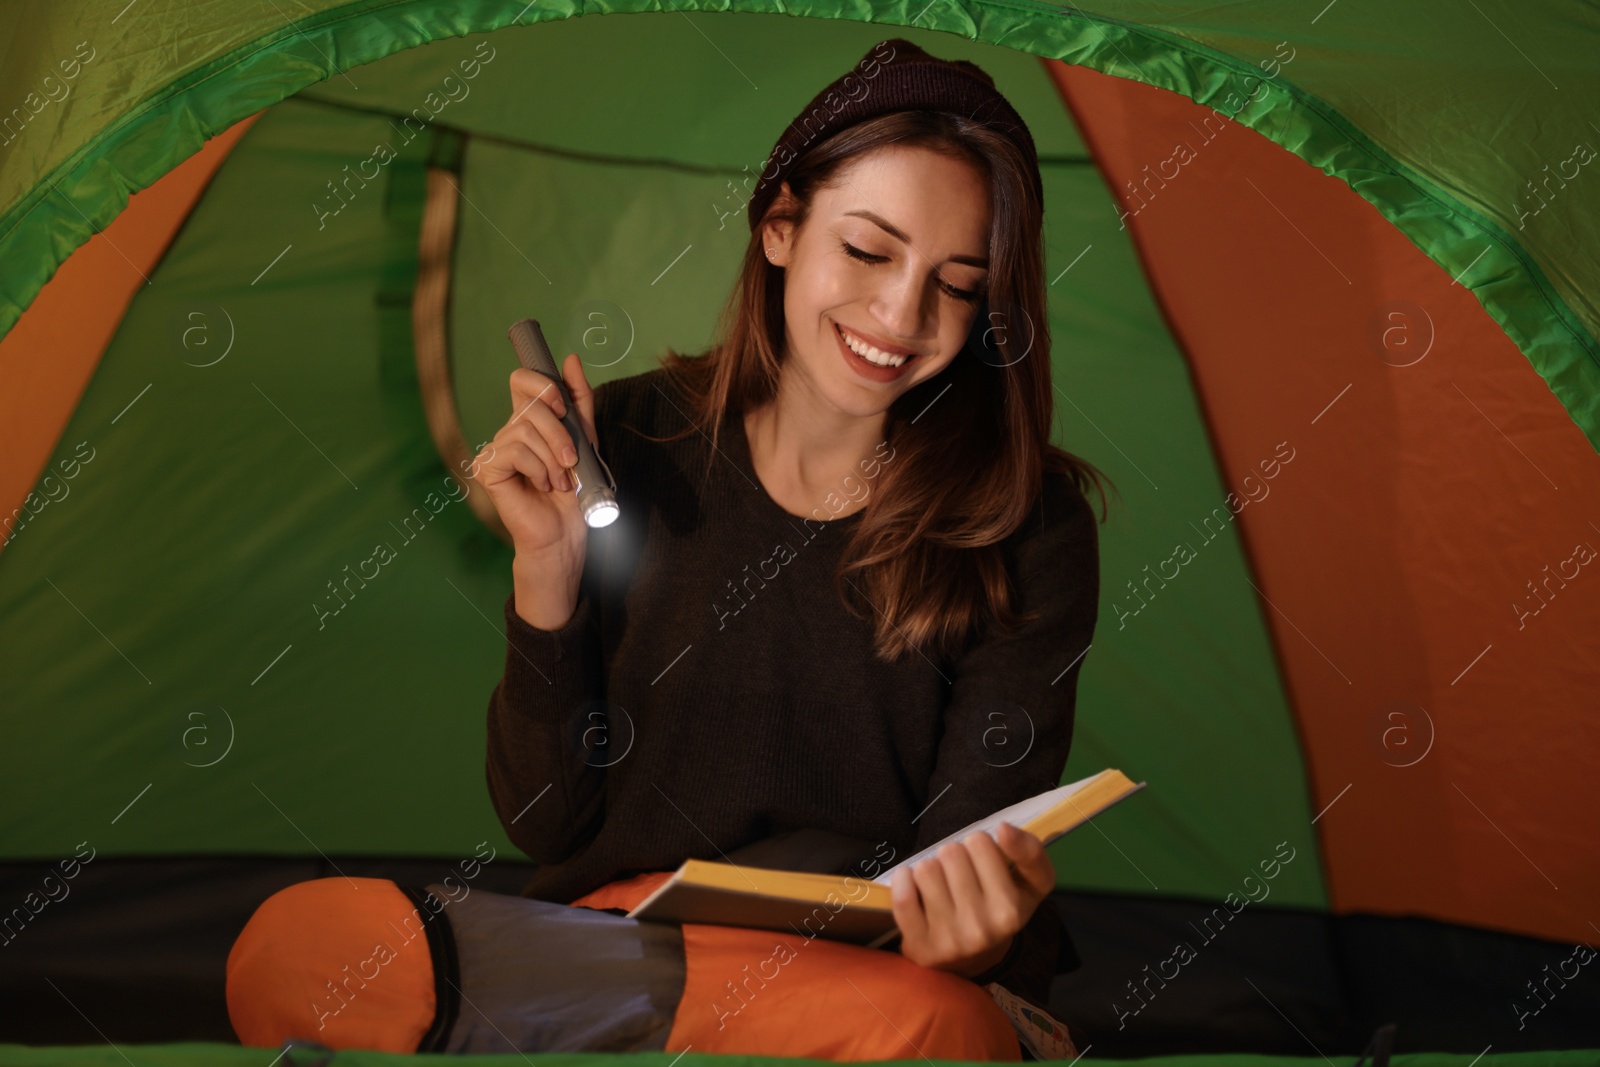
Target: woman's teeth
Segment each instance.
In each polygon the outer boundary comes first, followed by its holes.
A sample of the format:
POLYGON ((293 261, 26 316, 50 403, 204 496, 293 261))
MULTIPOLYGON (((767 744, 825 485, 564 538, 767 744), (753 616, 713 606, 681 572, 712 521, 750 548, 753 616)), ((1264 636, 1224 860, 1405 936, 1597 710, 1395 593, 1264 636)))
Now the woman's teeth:
POLYGON ((856 338, 842 328, 839 328, 840 335, 851 350, 869 362, 886 367, 897 367, 903 364, 909 357, 890 355, 856 338))

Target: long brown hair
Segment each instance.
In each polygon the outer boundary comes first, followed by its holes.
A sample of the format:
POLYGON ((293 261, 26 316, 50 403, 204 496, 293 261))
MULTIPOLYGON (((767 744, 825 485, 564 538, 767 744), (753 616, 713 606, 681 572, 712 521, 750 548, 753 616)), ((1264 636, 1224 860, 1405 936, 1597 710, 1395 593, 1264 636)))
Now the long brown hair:
MULTIPOLYGON (((842 552, 833 584, 849 612, 876 621, 874 654, 885 662, 919 649, 926 655, 954 654, 986 620, 1006 631, 1025 620, 1014 611, 1001 544, 1035 509, 1045 470, 1067 474, 1084 496, 1093 483, 1106 513, 1103 471, 1050 443, 1053 403, 1043 272, 1042 205, 1033 189, 1026 159, 1009 139, 962 115, 909 109, 854 124, 806 152, 787 177, 793 198, 777 198, 760 222, 788 219, 797 229, 806 222, 814 194, 853 158, 888 145, 921 146, 971 163, 988 176, 991 201, 988 298, 979 313, 993 310, 991 323, 974 322, 975 333, 986 331, 1000 357, 985 359, 964 350, 943 372, 900 395, 886 412, 884 429, 894 460, 881 466, 864 512, 842 552), (1016 324, 1024 327, 1032 344, 1023 352, 1016 324)), ((755 226, 735 285, 719 317, 715 343, 704 353, 688 357, 670 349, 660 362, 669 379, 690 402, 692 425, 660 441, 670 441, 697 431, 710 434, 709 473, 722 421, 760 407, 776 397, 784 343, 784 274, 764 256, 763 225, 755 226)))

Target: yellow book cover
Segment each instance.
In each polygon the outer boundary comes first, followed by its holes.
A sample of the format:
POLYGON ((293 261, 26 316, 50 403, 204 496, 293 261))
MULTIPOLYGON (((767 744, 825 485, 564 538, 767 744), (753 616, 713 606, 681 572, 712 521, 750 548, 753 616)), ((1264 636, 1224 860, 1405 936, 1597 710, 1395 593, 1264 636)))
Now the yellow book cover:
POLYGON ((893 871, 932 855, 941 846, 980 830, 993 834, 1003 820, 1035 835, 1047 844, 1146 786, 1144 782, 1134 783, 1119 770, 1109 768, 1093 776, 1048 790, 968 825, 869 880, 853 876, 782 871, 694 859, 686 860, 675 873, 627 914, 629 918, 787 930, 808 937, 818 936, 876 947, 896 936, 890 888, 893 871))

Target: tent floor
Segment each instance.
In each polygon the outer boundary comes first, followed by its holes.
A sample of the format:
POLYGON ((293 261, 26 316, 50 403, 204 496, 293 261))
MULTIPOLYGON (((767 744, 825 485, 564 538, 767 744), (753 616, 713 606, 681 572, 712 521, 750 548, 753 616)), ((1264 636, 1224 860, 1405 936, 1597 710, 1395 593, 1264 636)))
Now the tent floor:
MULTIPOLYGON (((1083 964, 1055 980, 1049 1009, 1072 1028, 1093 1059, 1233 1053, 1288 1057, 1259 1063, 1326 1063, 1325 1055, 1357 1056, 1379 1026, 1396 1022, 1395 1052, 1460 1053, 1462 1067, 1487 1050, 1481 1063, 1600 1063, 1600 1051, 1558 1060, 1547 1050, 1530 1059, 1503 1055, 1520 1050, 1600 1049, 1600 981, 1581 973, 1564 984, 1555 974, 1574 946, 1415 918, 1339 916, 1251 903, 1234 916, 1224 907, 1167 898, 1060 892, 1055 896, 1083 964), (1193 951, 1180 965, 1172 957, 1180 941, 1193 951)), ((260 901, 292 882, 344 873, 422 883, 447 874, 450 860, 247 858, 104 859, 82 868, 67 897, 50 903, 20 929, 5 929, 0 962, 0 1063, 126 1063, 102 1043, 139 1044, 139 1064, 231 1063, 228 1046, 260 1067, 260 1051, 238 1050, 226 1012, 223 967, 233 940, 260 901), (100 1048, 25 1049, 19 1046, 96 1045, 100 1048)), ((19 902, 37 888, 51 863, 0 863, 0 901, 19 902)), ((516 894, 532 873, 532 864, 498 861, 483 867, 471 888, 516 894)), ((1415 1064, 1457 1064, 1453 1057, 1416 1059, 1415 1064)), ((484 1063, 524 1063, 519 1057, 484 1057, 484 1063)))

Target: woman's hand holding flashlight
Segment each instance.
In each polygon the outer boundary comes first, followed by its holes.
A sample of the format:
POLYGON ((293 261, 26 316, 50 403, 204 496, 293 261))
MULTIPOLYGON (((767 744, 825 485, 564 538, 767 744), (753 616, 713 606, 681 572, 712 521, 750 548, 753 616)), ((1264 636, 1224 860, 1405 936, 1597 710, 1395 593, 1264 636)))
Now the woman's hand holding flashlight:
MULTIPOLYGON (((537 371, 520 368, 510 374, 512 416, 476 458, 477 480, 485 489, 512 538, 515 551, 513 567, 516 613, 536 629, 555 630, 567 624, 576 606, 586 553, 588 528, 578 505, 571 468, 576 461, 575 442, 561 421, 566 407, 554 380, 537 371)), ((594 418, 594 398, 576 353, 567 355, 562 372, 591 445, 598 446, 594 418)))

